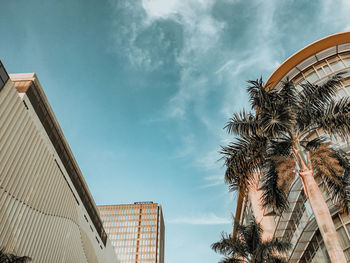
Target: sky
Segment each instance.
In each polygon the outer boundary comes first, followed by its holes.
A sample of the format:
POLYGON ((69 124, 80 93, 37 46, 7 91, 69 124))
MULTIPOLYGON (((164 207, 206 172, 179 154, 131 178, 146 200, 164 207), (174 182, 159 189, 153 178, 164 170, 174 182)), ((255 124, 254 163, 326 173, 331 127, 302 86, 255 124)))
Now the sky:
POLYGON ((165 263, 217 262, 221 258, 210 249, 210 244, 219 240, 221 231, 232 232, 231 217, 235 210, 236 197, 224 183, 224 168, 218 152, 221 146, 235 139, 222 129, 232 114, 247 107, 246 81, 262 76, 265 80, 285 59, 306 45, 328 35, 350 29, 350 1, 344 0, 284 0, 59 0, 0 0, 0 58, 9 73, 36 72, 97 204, 109 204, 132 203, 136 201, 153 201, 162 204, 166 228, 165 263))

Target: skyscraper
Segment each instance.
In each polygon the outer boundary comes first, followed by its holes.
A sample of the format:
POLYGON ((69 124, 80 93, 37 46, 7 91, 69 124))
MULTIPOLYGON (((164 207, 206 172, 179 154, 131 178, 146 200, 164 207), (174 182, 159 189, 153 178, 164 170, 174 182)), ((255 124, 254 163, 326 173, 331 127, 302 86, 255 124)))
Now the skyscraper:
MULTIPOLYGON (((309 82, 313 84, 320 84, 336 73, 343 72, 344 80, 336 95, 338 98, 350 96, 350 32, 344 32, 326 37, 307 46, 290 57, 279 66, 266 82, 271 84, 271 88, 279 89, 284 81, 289 79, 298 84, 309 82)), ((287 256, 288 262, 295 263, 326 263, 330 262, 328 254, 321 236, 320 231, 307 198, 303 191, 303 184, 298 176, 290 186, 288 198, 291 207, 281 215, 277 215, 267 210, 259 217, 259 221, 262 222, 268 226, 268 234, 291 243, 292 247, 287 256)), ((330 191, 324 181, 319 176, 315 178, 327 204, 342 248, 344 252, 347 262, 350 262, 350 215, 339 213, 339 209, 334 201, 330 196, 330 191)), ((236 212, 236 220, 243 222, 252 214, 254 214, 253 196, 258 196, 260 190, 257 188, 254 193, 249 192, 248 196, 239 195, 236 212)), ((349 153, 350 148, 349 143, 343 140, 338 140, 333 142, 334 145, 349 153)), ((322 135, 322 131, 317 131, 317 135, 322 135)))
POLYGON ((139 263, 143 262, 156 263, 164 263, 164 239, 165 229, 161 205, 151 202, 135 202, 134 204, 108 205, 98 206, 104 227, 111 242, 121 263, 139 263))

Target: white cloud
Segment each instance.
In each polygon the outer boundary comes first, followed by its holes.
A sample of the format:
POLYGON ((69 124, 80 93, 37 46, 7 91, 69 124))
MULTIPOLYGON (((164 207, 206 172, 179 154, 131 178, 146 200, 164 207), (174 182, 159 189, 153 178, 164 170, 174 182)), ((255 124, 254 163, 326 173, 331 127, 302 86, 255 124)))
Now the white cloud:
POLYGON ((212 213, 211 213, 207 215, 188 217, 190 216, 185 216, 167 220, 167 223, 172 224, 181 224, 200 225, 217 225, 228 224, 232 224, 232 223, 231 219, 227 218, 219 217, 212 213))
POLYGON ((160 0, 143 0, 142 3, 143 8, 144 8, 147 13, 149 18, 151 19, 164 18, 168 17, 170 15, 176 14, 177 10, 175 9, 179 2, 178 0, 166 0, 168 1, 160 0))
MULTIPOLYGON (((179 89, 175 95, 170 100, 167 112, 167 116, 173 118, 184 117, 187 112, 188 103, 198 103, 202 98, 206 96, 208 87, 208 76, 204 75, 201 68, 205 57, 209 55, 207 52, 215 47, 219 40, 223 24, 215 20, 211 15, 211 8, 215 1, 211 0, 191 0, 189 1, 178 1, 177 6, 178 7, 176 20, 182 25, 183 29, 184 44, 182 49, 177 58, 177 62, 181 68, 179 89)), ((171 18, 172 16, 167 17, 171 18)))

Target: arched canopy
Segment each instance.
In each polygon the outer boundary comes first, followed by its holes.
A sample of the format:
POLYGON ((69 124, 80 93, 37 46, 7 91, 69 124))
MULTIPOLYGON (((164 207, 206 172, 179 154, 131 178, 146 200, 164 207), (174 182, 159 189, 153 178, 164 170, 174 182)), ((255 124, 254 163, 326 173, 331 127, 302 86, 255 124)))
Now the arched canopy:
POLYGON ((312 43, 297 52, 284 61, 270 76, 266 83, 270 83, 270 88, 274 88, 275 85, 289 72, 300 63, 312 56, 322 51, 335 46, 350 42, 350 31, 346 31, 328 36, 312 43))

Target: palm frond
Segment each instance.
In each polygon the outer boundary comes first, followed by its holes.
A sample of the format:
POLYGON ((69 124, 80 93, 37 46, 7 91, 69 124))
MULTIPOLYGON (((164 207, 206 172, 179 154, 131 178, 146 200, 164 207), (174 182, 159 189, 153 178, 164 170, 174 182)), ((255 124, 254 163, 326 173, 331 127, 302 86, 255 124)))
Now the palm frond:
POLYGON ((275 139, 270 139, 268 143, 267 150, 267 155, 270 156, 282 156, 287 158, 287 157, 291 156, 292 139, 287 136, 286 136, 275 139))
POLYGON ((314 103, 318 103, 327 101, 331 101, 334 97, 339 87, 341 86, 342 76, 345 73, 338 73, 329 78, 326 82, 321 85, 314 85, 307 81, 306 83, 300 85, 302 88, 300 95, 301 96, 306 100, 311 103, 311 105, 314 103))
POLYGON ((233 256, 235 257, 225 257, 218 262, 221 263, 246 263, 248 262, 244 259, 242 259, 238 257, 233 256))
POLYGON ((300 107, 297 113, 297 123, 301 130, 303 130, 308 127, 313 123, 323 116, 326 109, 328 109, 330 104, 335 102, 335 95, 338 88, 340 87, 343 73, 339 73, 330 78, 324 83, 321 85, 314 85, 309 82, 304 83, 306 84, 301 84, 302 89, 298 96, 300 103, 300 107))
POLYGON ((350 213, 350 163, 344 152, 340 150, 335 150, 333 151, 334 155, 333 156, 338 160, 339 164, 344 170, 344 172, 338 177, 339 183, 337 184, 328 178, 324 178, 324 180, 326 184, 330 190, 330 193, 333 201, 338 204, 342 212, 350 213))
POLYGON ((350 98, 342 98, 337 101, 333 100, 327 106, 320 114, 315 120, 315 124, 319 128, 323 129, 326 132, 331 136, 335 134, 345 139, 349 138, 350 130, 350 98))
POLYGON ((328 178, 330 180, 335 184, 339 184, 339 178, 342 174, 344 172, 344 168, 340 166, 339 161, 334 155, 334 150, 330 147, 330 143, 324 143, 315 148, 310 150, 311 160, 312 165, 316 172, 316 177, 317 175, 328 178))
POLYGON ((220 241, 216 242, 211 245, 211 248, 216 252, 226 256, 232 257, 235 255, 240 257, 247 258, 248 256, 247 247, 244 241, 243 239, 243 241, 236 237, 232 237, 232 235, 229 235, 223 232, 222 231, 220 241))
POLYGON ((261 107, 261 94, 266 92, 264 83, 262 79, 262 77, 259 78, 261 79, 247 81, 251 85, 247 87, 247 91, 249 95, 252 109, 262 108, 261 107))
POLYGON ((260 260, 259 262, 286 262, 286 261, 283 257, 277 256, 275 255, 280 255, 286 252, 291 248, 291 244, 287 242, 282 242, 280 241, 276 238, 273 239, 265 242, 261 244, 259 256, 260 260))
POLYGON ((247 113, 243 110, 242 112, 238 113, 234 113, 233 116, 228 122, 225 126, 224 129, 226 129, 228 133, 231 133, 236 135, 245 136, 249 136, 257 133, 257 129, 258 129, 257 125, 257 121, 252 113, 247 113))
POLYGON ((251 107, 254 110, 259 113, 264 111, 274 105, 274 102, 277 101, 278 93, 274 90, 268 90, 265 85, 261 78, 254 81, 249 81, 247 82, 251 85, 246 88, 250 97, 250 101, 251 107))
POLYGON ((320 145, 324 144, 327 140, 326 138, 321 136, 322 137, 317 137, 311 140, 310 140, 301 141, 300 144, 308 151, 314 150, 318 148, 320 145))
POLYGON ((343 79, 343 75, 347 72, 340 72, 330 77, 326 82, 319 86, 315 95, 319 98, 323 100, 332 100, 334 97, 337 91, 341 86, 343 79))
POLYGON ((251 217, 246 225, 236 222, 237 229, 237 233, 236 237, 222 233, 220 241, 214 243, 211 247, 214 251, 225 256, 219 263, 238 262, 252 262, 249 260, 254 260, 253 262, 270 263, 270 262, 281 263, 287 262, 281 257, 276 254, 280 252, 284 253, 290 248, 290 244, 280 241, 276 239, 265 241, 262 240, 262 229, 260 224, 256 222, 255 218, 251 217))
POLYGON ((264 244, 270 251, 271 252, 276 251, 280 253, 284 253, 288 251, 291 247, 291 244, 289 242, 285 242, 281 241, 276 238, 273 239, 273 240, 265 242, 264 244))
POLYGON ((280 95, 281 100, 280 104, 283 104, 284 106, 292 108, 294 110, 298 108, 299 106, 299 102, 297 94, 298 94, 297 90, 294 83, 288 79, 287 81, 284 81, 281 89, 279 93, 280 95))
POLYGON ((267 110, 262 111, 259 117, 259 125, 265 136, 267 136, 270 138, 275 138, 285 134, 292 129, 295 123, 294 114, 289 107, 283 106, 285 105, 280 105, 275 103, 270 105, 267 110))
POLYGON ((281 190, 287 195, 289 188, 296 176, 296 164, 294 159, 290 157, 286 158, 282 156, 273 157, 273 159, 274 163, 275 161, 277 174, 278 174, 277 187, 281 190))
POLYGON ((237 138, 235 142, 229 144, 229 145, 221 148, 220 154, 222 154, 225 161, 226 170, 225 175, 225 179, 226 183, 230 184, 232 189, 236 189, 236 187, 245 187, 249 185, 250 181, 253 177, 253 171, 262 167, 267 141, 265 137, 259 136, 248 136, 250 137, 237 138))
POLYGON ((272 263, 287 263, 287 260, 285 258, 272 255, 269 255, 268 260, 265 262, 272 263))
POLYGON ((250 219, 249 223, 245 226, 237 226, 237 231, 239 238, 245 242, 247 249, 247 250, 251 255, 260 246, 262 242, 261 238, 263 230, 260 224, 261 223, 257 223, 253 215, 250 219))
POLYGON ((278 178, 279 178, 275 161, 269 157, 265 162, 264 171, 261 190, 263 190, 262 200, 262 205, 265 207, 269 207, 277 210, 280 214, 287 209, 288 209, 289 205, 288 199, 286 193, 278 187, 278 178))

